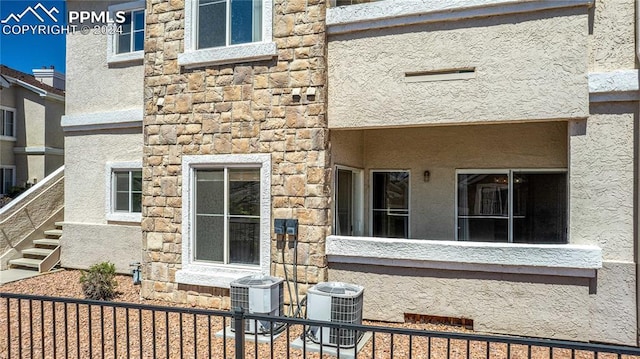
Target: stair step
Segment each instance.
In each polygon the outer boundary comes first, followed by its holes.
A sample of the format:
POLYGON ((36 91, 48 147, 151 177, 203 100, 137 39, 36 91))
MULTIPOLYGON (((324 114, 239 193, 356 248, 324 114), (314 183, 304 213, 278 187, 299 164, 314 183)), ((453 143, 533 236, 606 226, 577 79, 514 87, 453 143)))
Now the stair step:
POLYGON ((22 250, 22 254, 25 255, 40 256, 45 257, 52 253, 54 249, 38 248, 30 248, 28 249, 22 250))
POLYGON ((57 227, 62 227, 64 224, 64 222, 56 222, 53 224, 57 227))
POLYGON ((43 261, 38 259, 19 258, 18 259, 14 259, 9 261, 9 264, 12 265, 26 267, 34 268, 38 269, 40 264, 43 261))
POLYGON ((39 239, 33 240, 33 243, 37 245, 55 246, 59 246, 61 244, 60 243, 59 239, 43 238, 44 239, 39 239))
POLYGON ((62 235, 63 231, 58 229, 53 229, 55 230, 50 230, 44 231, 44 234, 48 236, 54 236, 59 237, 62 235))

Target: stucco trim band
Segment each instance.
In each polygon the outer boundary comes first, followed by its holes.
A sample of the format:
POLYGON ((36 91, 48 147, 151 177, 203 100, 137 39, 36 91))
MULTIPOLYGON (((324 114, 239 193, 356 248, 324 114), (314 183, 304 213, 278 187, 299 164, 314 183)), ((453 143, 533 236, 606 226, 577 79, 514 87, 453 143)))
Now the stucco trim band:
POLYGON ((14 153, 17 154, 40 155, 64 155, 64 149, 51 147, 46 146, 46 147, 14 147, 14 153))
POLYGON ((630 101, 636 101, 640 99, 639 92, 640 88, 639 86, 640 76, 638 70, 620 70, 616 71, 600 73, 590 73, 588 78, 589 84, 590 102, 630 101))
POLYGON ((141 107, 136 109, 121 110, 113 111, 92 113, 75 115, 66 115, 62 116, 61 125, 66 132, 73 131, 80 131, 97 130, 119 128, 129 128, 142 127, 143 111, 141 107))
POLYGON ((403 1, 386 0, 369 3, 328 8, 326 16, 328 34, 336 34, 373 29, 432 22, 453 21, 471 18, 530 12, 567 7, 586 6, 593 6, 593 0, 558 1, 540 0, 519 1, 509 0, 450 0, 434 1, 412 0, 403 1))
POLYGON ((495 272, 586 277, 595 277, 595 271, 602 267, 602 250, 598 246, 569 244, 563 245, 498 243, 381 238, 338 236, 327 236, 326 251, 329 263, 350 263, 391 266, 491 272, 495 272))

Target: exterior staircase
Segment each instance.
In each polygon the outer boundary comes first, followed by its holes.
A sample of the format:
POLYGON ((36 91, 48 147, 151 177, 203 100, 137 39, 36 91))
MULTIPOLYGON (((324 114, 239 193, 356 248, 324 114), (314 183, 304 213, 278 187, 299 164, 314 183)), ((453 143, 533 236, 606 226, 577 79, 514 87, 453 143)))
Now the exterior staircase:
POLYGON ((21 252, 22 257, 10 260, 8 265, 12 268, 30 269, 41 273, 49 271, 59 264, 60 260, 60 238, 62 234, 62 222, 55 222, 55 229, 43 231, 45 238, 32 240, 33 247, 24 249, 21 252))

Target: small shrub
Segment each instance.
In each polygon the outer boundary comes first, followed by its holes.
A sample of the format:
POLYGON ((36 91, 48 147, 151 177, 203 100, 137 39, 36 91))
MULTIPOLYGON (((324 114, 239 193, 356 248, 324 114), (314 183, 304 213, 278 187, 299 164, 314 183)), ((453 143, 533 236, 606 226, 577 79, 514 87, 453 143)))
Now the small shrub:
POLYGON ((114 264, 109 262, 102 262, 92 266, 86 271, 81 272, 80 282, 86 298, 94 300, 109 300, 115 297, 116 293, 115 289, 117 285, 115 278, 116 273, 114 264))

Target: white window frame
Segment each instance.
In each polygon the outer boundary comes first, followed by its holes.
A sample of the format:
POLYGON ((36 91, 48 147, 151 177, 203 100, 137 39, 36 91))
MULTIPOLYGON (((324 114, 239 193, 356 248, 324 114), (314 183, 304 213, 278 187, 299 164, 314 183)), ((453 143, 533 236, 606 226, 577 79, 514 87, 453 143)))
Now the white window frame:
MULTIPOLYGON (((0 140, 15 141, 16 139, 16 134, 17 130, 16 128, 17 120, 16 116, 17 112, 15 108, 13 108, 5 106, 0 106, 0 111, 4 112, 5 111, 12 112, 13 114, 13 132, 11 135, 1 134, 4 133, 4 128, 0 128, 0 140)), ((0 121, 0 125, 4 127, 4 121, 0 121)), ((2 118, 0 115, 0 120, 2 120, 2 118)))
MULTIPOLYGON (((12 180, 11 178, 12 183, 12 187, 16 187, 16 166, 10 165, 0 165, 0 171, 4 171, 6 169, 11 169, 12 171, 12 180)), ((8 194, 6 193, 12 189, 10 188, 9 188, 4 191, 2 191, 2 187, 4 186, 4 183, 0 183, 0 194, 8 194)))
POLYGON ((115 208, 115 193, 116 189, 115 185, 114 172, 121 171, 135 171, 142 170, 142 162, 138 161, 131 161, 129 162, 108 162, 105 169, 106 175, 106 191, 105 195, 106 201, 105 205, 106 211, 105 216, 107 221, 140 223, 142 218, 141 213, 116 211, 115 208))
MULTIPOLYGON (((513 244, 513 210, 512 206, 513 202, 513 173, 522 172, 535 174, 536 173, 544 174, 545 173, 562 173, 567 174, 568 170, 565 168, 549 168, 545 169, 539 168, 505 168, 485 169, 456 169, 455 174, 455 181, 454 224, 454 237, 456 241, 459 241, 458 234, 458 174, 503 174, 508 176, 508 215, 507 219, 508 223, 508 241, 503 243, 513 244)), ((569 224, 569 181, 567 177, 567 196, 566 200, 567 202, 567 231, 566 235, 567 243, 557 244, 560 245, 567 245, 570 237, 568 232, 569 224)))
MULTIPOLYGON (((234 45, 230 43, 231 39, 231 31, 232 33, 231 25, 231 0, 215 0, 217 1, 225 3, 226 10, 225 29, 225 45, 220 47, 228 47, 234 45)), ((198 1, 198 15, 196 19, 196 27, 199 28, 200 22, 199 13, 201 5, 198 1)), ((197 31, 195 31, 195 42, 196 47, 200 39, 201 34, 197 31)), ((253 2, 259 0, 241 0, 244 1, 252 1, 252 5, 255 6, 253 2)), ((262 18, 260 18, 261 31, 260 36, 262 32, 262 18)), ((203 6, 209 6, 214 3, 210 3, 203 6)), ((262 8, 258 14, 262 15, 262 8)), ((261 9, 263 1, 260 0, 261 9)), ((250 41, 253 42, 259 42, 257 41, 250 41)), ((255 8, 254 11, 255 14, 255 8)))
POLYGON ((270 59, 278 55, 276 44, 273 41, 273 0, 262 0, 262 41, 220 47, 197 49, 198 16, 199 4, 198 0, 185 0, 184 53, 178 54, 178 65, 189 68, 210 65, 227 64, 232 63, 265 60, 270 59))
MULTIPOLYGON (((369 235, 373 237, 373 212, 374 214, 373 205, 373 174, 380 172, 384 173, 401 172, 405 172, 409 174, 408 193, 408 212, 407 219, 408 217, 407 232, 407 239, 411 237, 411 198, 412 200, 411 191, 411 179, 412 181, 411 171, 408 169, 371 169, 369 172, 369 224, 369 235)), ((375 237, 378 238, 385 238, 383 237, 375 237)))
MULTIPOLYGON (((131 62, 138 62, 143 60, 144 56, 144 50, 128 52, 126 53, 117 53, 117 39, 118 33, 107 34, 107 64, 113 64, 131 62)), ((115 14, 120 11, 129 12, 137 11, 141 10, 145 11, 145 21, 144 30, 146 34, 146 16, 145 1, 143 0, 109 6, 108 9, 112 19, 116 19, 115 14)), ((132 37, 134 32, 133 25, 133 15, 132 18, 132 37)), ((112 23, 116 27, 121 24, 116 23, 112 23)), ((133 38, 132 40, 132 47, 133 45, 133 38)))
POLYGON ((227 155, 190 155, 182 157, 182 268, 176 272, 176 282, 180 283, 213 287, 229 288, 232 281, 245 276, 256 274, 270 274, 271 244, 271 154, 229 154, 227 155), (226 264, 198 261, 194 259, 195 236, 194 229, 194 207, 195 169, 218 169, 225 168, 260 168, 260 258, 258 266, 248 265, 226 264))
POLYGON ((353 225, 354 229, 353 231, 355 236, 359 236, 364 235, 364 189, 364 169, 341 165, 335 165, 334 178, 333 209, 334 216, 333 221, 333 233, 335 234, 337 227, 337 207, 338 195, 337 191, 338 175, 338 170, 344 170, 352 172, 355 176, 354 183, 355 187, 353 191, 353 204, 354 212, 353 225))

